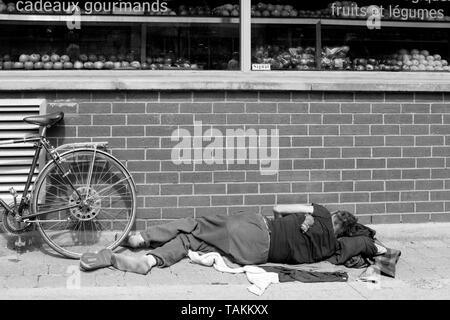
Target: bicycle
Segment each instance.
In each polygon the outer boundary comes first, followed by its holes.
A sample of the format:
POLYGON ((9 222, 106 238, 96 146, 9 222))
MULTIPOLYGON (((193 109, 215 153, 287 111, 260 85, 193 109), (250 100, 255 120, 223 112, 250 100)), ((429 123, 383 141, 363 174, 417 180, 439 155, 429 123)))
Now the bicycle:
POLYGON ((47 130, 61 121, 64 117, 63 111, 46 115, 29 117, 22 119, 27 123, 40 126, 39 135, 30 136, 15 140, 0 141, 0 145, 24 143, 34 143, 35 153, 21 197, 18 200, 18 193, 11 187, 10 192, 13 197, 13 202, 9 204, 0 198, 0 208, 4 207, 2 221, 5 230, 12 234, 21 234, 30 230, 35 225, 45 242, 56 251, 66 257, 75 259, 80 258, 83 253, 96 251, 103 248, 115 249, 125 238, 134 224, 136 212, 136 187, 132 176, 121 162, 101 148, 106 147, 107 143, 95 143, 69 144, 54 148, 45 136, 47 130), (49 159, 33 183, 33 178, 43 148, 49 159))

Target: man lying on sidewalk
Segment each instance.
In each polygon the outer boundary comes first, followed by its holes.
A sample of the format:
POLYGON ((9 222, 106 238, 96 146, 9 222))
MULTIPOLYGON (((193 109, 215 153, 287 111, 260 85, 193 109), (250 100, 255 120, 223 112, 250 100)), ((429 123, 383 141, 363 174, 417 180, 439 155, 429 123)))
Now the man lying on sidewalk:
POLYGON ((142 274, 146 274, 154 267, 168 267, 185 258, 190 250, 204 253, 216 252, 241 265, 256 265, 268 262, 291 264, 313 263, 333 258, 335 263, 344 263, 346 259, 360 254, 370 256, 378 254, 384 249, 377 246, 369 237, 356 237, 347 250, 338 250, 339 245, 338 238, 347 234, 357 224, 357 219, 348 211, 338 211, 331 213, 324 207, 318 204, 306 205, 279 205, 274 208, 275 219, 269 219, 257 213, 239 213, 234 215, 218 214, 197 218, 187 218, 160 225, 153 226, 142 232, 128 236, 122 245, 132 248, 151 248, 148 254, 138 258, 114 253, 107 248, 96 253, 85 253, 80 260, 80 269, 87 271, 112 266, 120 270, 142 274), (342 251, 346 252, 340 256, 335 256, 342 251))

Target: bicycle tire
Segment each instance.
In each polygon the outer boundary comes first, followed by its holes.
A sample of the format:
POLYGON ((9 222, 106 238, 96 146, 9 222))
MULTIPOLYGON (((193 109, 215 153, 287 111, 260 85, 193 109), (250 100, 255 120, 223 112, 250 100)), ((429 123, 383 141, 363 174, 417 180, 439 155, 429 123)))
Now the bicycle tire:
MULTIPOLYGON (((113 250, 118 247, 131 230, 136 218, 136 188, 132 176, 123 164, 116 158, 104 151, 91 149, 76 149, 65 152, 60 156, 61 164, 66 164, 71 157, 91 154, 93 157, 95 153, 95 159, 93 167, 95 167, 98 157, 103 158, 106 163, 112 167, 117 169, 123 175, 130 193, 131 201, 130 209, 124 230, 120 231, 120 237, 115 233, 111 240, 103 245, 96 246, 85 246, 83 249, 75 251, 64 247, 53 239, 44 226, 45 222, 45 216, 50 215, 45 213, 41 216, 37 216, 37 228, 43 239, 53 250, 68 258, 79 259, 84 252, 92 252, 94 248, 98 249, 103 248, 108 248, 113 250)), ((32 194, 31 205, 31 213, 39 213, 38 208, 40 206, 39 199, 44 196, 51 198, 47 189, 42 195, 41 190, 47 180, 54 179, 54 177, 48 178, 52 171, 59 172, 55 163, 51 160, 44 168, 36 180, 32 194)), ((74 217, 79 219, 77 223, 85 224, 81 220, 82 210, 78 208, 68 210, 68 222, 75 221, 74 217)), ((91 212, 95 210, 99 212, 105 208, 101 207, 94 207, 91 212)), ((91 195, 91 186, 88 187, 86 193, 91 195)), ((73 204, 73 199, 69 199, 67 204, 73 204)), ((113 229, 115 221, 110 221, 113 229)), ((78 189, 85 188, 82 183, 78 189)), ((107 224, 108 219, 100 221, 107 224)), ((74 230, 68 230, 72 236, 74 230)), ((60 216, 63 210, 59 210, 58 215, 60 216)), ((81 163, 76 161, 73 163, 78 165, 81 163)), ((59 185, 55 188, 59 188, 63 185, 59 185)), ((77 187, 77 183, 72 185, 77 187)), ((103 201, 103 198, 97 201, 103 201)), ((70 185, 68 182, 65 186, 70 185)), ((92 187, 93 192, 96 190, 92 187)), ((90 221, 94 221, 93 217, 90 221)), ((46 221, 53 221, 49 219, 46 221)))

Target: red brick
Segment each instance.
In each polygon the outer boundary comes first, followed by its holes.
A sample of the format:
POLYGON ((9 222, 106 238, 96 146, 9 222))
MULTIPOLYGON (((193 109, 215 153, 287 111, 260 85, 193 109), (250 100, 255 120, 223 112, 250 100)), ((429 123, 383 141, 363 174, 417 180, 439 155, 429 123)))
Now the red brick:
MULTIPOLYGON (((145 127, 146 131, 146 136, 166 136, 170 137, 178 128, 177 126, 147 126, 145 127)), ((173 142, 174 144, 176 143, 174 142, 173 142)))
POLYGON ((444 143, 444 137, 440 136, 416 136, 416 145, 419 146, 439 145, 443 145, 444 143))
POLYGON ((403 148, 403 157, 430 157, 431 155, 431 148, 429 147, 405 147, 407 148, 403 148))
POLYGON ((371 171, 369 170, 343 170, 342 173, 342 180, 366 180, 371 179, 371 171))
MULTIPOLYGON (((108 148, 125 148, 126 146, 126 139, 124 138, 116 138, 108 137, 107 141, 108 143, 108 148)), ((96 137, 92 138, 93 143, 94 142, 105 142, 105 139, 101 137, 97 138, 96 137)), ((82 141, 77 141, 80 142, 82 141)))
POLYGON ((173 196, 154 196, 150 197, 145 197, 145 207, 157 207, 155 208, 162 207, 175 207, 177 204, 177 197, 173 196))
POLYGON ((318 159, 316 160, 309 159, 305 160, 294 160, 294 169, 323 169, 324 167, 324 160, 318 159))
POLYGON ((326 114, 324 115, 323 116, 323 123, 326 124, 351 124, 353 123, 353 119, 352 115, 348 114, 334 114, 330 115, 326 114))
POLYGON ((359 92, 355 93, 355 101, 367 101, 371 102, 384 101, 384 93, 370 92, 359 92))
POLYGON ((251 183, 245 184, 246 183, 239 184, 235 184, 229 183, 231 184, 227 184, 227 193, 229 194, 233 194, 252 193, 257 193, 258 191, 258 184, 251 183))
POLYGON ((450 133, 450 125, 431 125, 430 129, 430 133, 432 134, 443 135, 449 135, 450 133))
POLYGON ((401 201, 405 202, 412 201, 410 202, 423 201, 428 201, 429 199, 429 192, 427 191, 411 191, 409 192, 401 192, 401 201))
POLYGON ((65 114, 65 116, 63 122, 64 126, 69 125, 67 126, 74 125, 91 125, 92 123, 92 116, 90 115, 79 115, 65 114))
POLYGON ((222 172, 215 172, 213 173, 214 183, 227 182, 245 182, 245 172, 233 172, 226 171, 222 172))
POLYGON ((392 202, 399 201, 400 196, 399 192, 373 192, 370 194, 371 198, 371 202, 387 202, 391 201, 392 202))
POLYGON ((345 158, 351 158, 370 157, 371 155, 371 148, 360 148, 356 147, 354 148, 342 148, 342 157, 345 158))
POLYGON ((417 214, 402 214, 401 219, 402 219, 402 223, 420 223, 429 222, 430 220, 430 215, 428 214, 419 214, 415 213, 417 214))
POLYGON ((259 186, 259 192, 262 193, 287 193, 291 191, 290 188, 290 184, 288 183, 261 183, 259 186))
POLYGON ((324 192, 340 192, 353 191, 353 182, 324 182, 324 192))
POLYGON ((429 125, 401 125, 400 128, 400 134, 403 135, 425 135, 429 134, 430 130, 429 129, 429 125))
POLYGON ((178 173, 170 172, 153 172, 151 173, 146 173, 146 182, 149 184, 170 183, 179 183, 179 177, 178 173))
POLYGON ((212 173, 210 172, 181 172, 180 175, 180 182, 183 183, 205 183, 212 182, 212 173))
POLYGON ((312 148, 311 151, 311 158, 339 158, 341 153, 340 148, 312 148))
POLYGON ((398 125, 373 125, 370 127, 370 131, 371 135, 386 135, 393 134, 391 135, 399 134, 400 132, 400 126, 398 125))
POLYGON ((384 182, 382 181, 356 181, 355 184, 355 191, 383 191, 384 189, 384 182))
POLYGON ((416 180, 415 183, 415 189, 418 190, 430 190, 443 189, 444 187, 444 185, 443 180, 416 180))
POLYGON ((213 106, 213 113, 244 113, 245 111, 245 104, 243 103, 214 103, 213 106))
POLYGON ((332 203, 337 203, 339 199, 339 194, 337 193, 310 193, 308 196, 308 203, 319 203, 323 204, 332 203))
POLYGON ((356 206, 356 213, 361 214, 381 214, 386 213, 385 203, 357 203, 356 206))
POLYGON ((337 181, 341 180, 341 176, 340 171, 334 170, 329 170, 325 171, 321 170, 311 170, 310 175, 310 180, 313 181, 337 181))
POLYGON ((309 104, 307 103, 278 103, 278 112, 281 113, 294 113, 292 114, 299 113, 308 113, 309 109, 309 104))
POLYGON ((224 114, 195 114, 194 117, 195 121, 201 121, 203 125, 214 124, 226 124, 226 115, 224 114))
POLYGON ((179 219, 191 217, 193 218, 194 216, 194 208, 163 208, 162 211, 162 218, 165 219, 179 219))
POLYGON ((254 114, 228 114, 227 117, 227 123, 230 124, 247 124, 245 125, 252 124, 257 124, 259 120, 258 119, 258 115, 254 114))
POLYGON ((145 138, 141 137, 143 138, 127 138, 127 147, 130 148, 138 148, 136 147, 145 148, 158 148, 160 147, 159 142, 159 138, 145 138))
POLYGON ((340 107, 338 103, 311 103, 310 106, 310 113, 339 113, 340 111, 340 107))
POLYGON ((430 192, 430 200, 433 201, 450 201, 450 191, 434 191, 430 192))
POLYGON ((324 93, 322 92, 312 92, 308 93, 304 92, 293 92, 292 95, 292 100, 295 101, 323 101, 324 97, 324 93))
POLYGON ((443 93, 427 92, 416 92, 415 95, 415 101, 418 102, 443 102, 444 98, 444 97, 443 93))
POLYGON ((167 115, 169 114, 164 114, 162 115, 161 116, 161 124, 164 125, 192 125, 193 123, 193 115, 191 114, 175 114, 167 115))
POLYGON ((351 169, 355 168, 355 160, 353 159, 326 159, 325 162, 325 169, 351 169))
POLYGON ((149 113, 178 113, 179 111, 179 104, 175 103, 147 103, 146 108, 146 112, 149 113))
POLYGON ((126 117, 127 116, 123 115, 101 114, 103 115, 93 115, 93 124, 96 125, 125 125, 126 123, 126 117))
POLYGON ((277 175, 273 174, 274 175, 264 175, 259 171, 249 171, 245 172, 242 172, 240 175, 246 177, 238 181, 235 182, 244 182, 242 181, 251 182, 272 182, 277 181, 277 175))
POLYGON ((444 158, 418 158, 417 161, 417 167, 420 168, 442 168, 446 166, 444 158))
POLYGON ((224 184, 195 184, 194 187, 194 194, 224 194, 226 191, 226 185, 224 184))
POLYGON ((226 94, 226 100, 229 101, 257 101, 259 97, 259 93, 255 91, 227 91, 226 94))
POLYGON ((163 101, 180 101, 185 102, 192 101, 193 97, 193 92, 187 91, 161 91, 160 94, 160 100, 163 101))
POLYGON ((342 103, 341 106, 341 112, 344 113, 370 113, 370 109, 371 105, 368 103, 342 103))
POLYGON ((81 114, 110 114, 112 109, 112 104, 107 102, 103 103, 94 103, 84 102, 79 104, 78 111, 81 114))
POLYGON ((270 195, 264 194, 266 195, 246 195, 245 197, 244 204, 247 205, 274 205, 276 202, 276 196, 274 195, 270 195))
POLYGON ((292 143, 294 147, 313 146, 322 146, 322 137, 293 137, 292 142, 292 143))
POLYGON ((116 149, 112 150, 113 157, 114 156, 120 159, 129 160, 145 160, 145 150, 141 149, 116 149))
POLYGON ((357 168, 385 168, 386 166, 386 160, 384 159, 357 159, 357 168))
POLYGON ((212 111, 212 103, 181 103, 180 106, 180 113, 211 113, 212 111))
POLYGON ((401 170, 373 170, 372 173, 372 179, 375 180, 391 180, 400 179, 401 177, 401 170))
POLYGON ((308 181, 309 179, 309 171, 303 170, 305 171, 301 171, 295 170, 297 171, 280 171, 279 174, 279 180, 282 181, 308 181))
POLYGON ((430 105, 428 104, 420 104, 416 103, 414 104, 403 104, 401 110, 402 113, 430 113, 431 109, 430 105))
POLYGON ((161 195, 187 195, 192 194, 192 184, 177 184, 173 185, 162 185, 160 186, 161 190, 161 195))
POLYGON ((60 112, 64 112, 66 115, 72 114, 75 116, 79 116, 78 109, 78 103, 64 102, 60 103, 47 103, 47 106, 46 113, 60 112))
POLYGON ((401 157, 401 152, 402 152, 401 148, 397 147, 379 147, 377 148, 373 148, 372 151, 373 157, 401 157))
POLYGON ((309 135, 338 135, 339 131, 339 126, 335 125, 310 125, 309 128, 309 135))
POLYGON ((444 210, 444 202, 433 202, 430 201, 426 202, 418 202, 415 204, 416 208, 416 212, 428 212, 432 213, 437 212, 443 212, 444 210))
POLYGON ((308 197, 306 194, 300 193, 298 194, 277 194, 276 197, 276 204, 297 204, 308 203, 308 197))
POLYGON ((414 211, 414 203, 386 203, 386 208, 388 213, 413 213, 414 211))
POLYGON ((412 124, 413 122, 413 116, 410 114, 385 114, 384 117, 384 123, 387 124, 412 124))
POLYGON ((289 101, 291 100, 291 96, 290 92, 274 91, 261 91, 259 97, 260 101, 277 101, 275 102, 282 101, 289 101))
POLYGON ((368 125, 340 125, 339 127, 340 135, 368 135, 370 130, 370 126, 368 125))
POLYGON ((294 124, 321 124, 322 122, 322 115, 320 114, 304 114, 300 115, 296 114, 292 114, 291 117, 291 123, 294 124))
POLYGON ((400 113, 401 109, 401 105, 399 104, 391 104, 387 103, 385 104, 373 104, 372 107, 372 113, 388 114, 391 113, 400 113))
POLYGON ((208 196, 180 196, 179 199, 179 206, 182 207, 193 207, 206 206, 210 206, 211 204, 210 197, 208 196))
MULTIPOLYGON (((109 126, 79 126, 78 129, 78 136, 81 137, 97 137, 101 136, 103 137, 107 137, 111 136, 111 127, 109 126)), ((67 132, 70 127, 65 127, 65 134, 68 135, 67 132)))
POLYGON ((193 93, 193 99, 195 102, 200 101, 225 101, 225 97, 226 93, 223 91, 196 91, 194 92, 193 93))
POLYGON ((288 124, 290 121, 290 115, 286 114, 260 114, 259 117, 259 123, 262 124, 288 124))
POLYGON ((279 156, 281 159, 292 158, 296 159, 299 158, 309 158, 309 149, 307 148, 283 148, 279 149, 279 156))
POLYGON ((450 170, 446 169, 432 169, 432 174, 431 178, 433 179, 437 179, 450 178, 450 170))
POLYGON ((211 205, 214 206, 224 206, 239 205, 244 205, 243 198, 245 198, 241 195, 237 196, 212 196, 211 199, 211 205))
POLYGON ((112 107, 113 113, 127 113, 125 114, 134 113, 145 113, 146 108, 145 103, 113 103, 112 107))
POLYGON ((356 137, 355 138, 355 146, 383 146, 384 144, 384 137, 380 136, 358 136, 356 137))
POLYGON ((385 141, 386 139, 386 146, 413 146, 414 144, 414 136, 386 136, 385 141))
POLYGON ((324 96, 325 101, 350 101, 350 102, 354 101, 354 93, 350 92, 326 92, 325 91, 324 96))
POLYGON ((435 157, 446 157, 450 156, 450 146, 440 147, 433 146, 432 149, 432 156, 435 157))
POLYGON ((225 207, 209 207, 205 208, 195 208, 195 217, 210 216, 216 214, 227 214, 227 208, 225 207))
POLYGON ((343 146, 353 146, 353 137, 343 136, 345 137, 324 137, 324 146, 336 146, 334 147, 343 146))
POLYGON ((159 208, 154 209, 146 208, 138 208, 136 212, 136 218, 139 219, 146 219, 144 220, 151 219, 161 219, 161 209, 159 208))
POLYGON ((133 136, 140 137, 144 136, 145 132, 145 127, 143 126, 113 126, 112 129, 112 135, 115 136, 128 136, 126 137, 133 136))
POLYGON ((354 118, 353 123, 356 124, 382 124, 383 122, 383 115, 373 114, 355 114, 353 118, 354 118))
POLYGON ((135 172, 140 172, 159 171, 160 169, 160 162, 158 161, 127 161, 127 166, 130 171, 135 172))
POLYGON ((296 183, 292 183, 292 192, 295 193, 300 193, 319 192, 323 192, 323 187, 322 182, 300 182, 296 183))
POLYGON ((431 213, 430 216, 430 221, 435 222, 450 222, 450 214, 448 213, 449 211, 450 210, 446 209, 447 213, 439 213, 435 214, 431 213))
POLYGON ((127 115, 127 125, 136 125, 141 124, 145 125, 160 124, 161 120, 160 115, 144 114, 135 115, 137 114, 131 114, 133 115, 127 115))
POLYGON ((246 103, 245 108, 245 112, 248 113, 276 113, 277 111, 277 104, 275 103, 246 103))
POLYGON ((415 162, 416 162, 414 158, 401 158, 397 159, 393 158, 395 159, 387 159, 387 168, 414 168, 415 166, 415 162))
POLYGON ((417 124, 442 124, 443 122, 443 116, 439 114, 425 115, 419 114, 415 114, 414 117, 414 123, 417 124))
POLYGON ((450 104, 432 104, 431 107, 431 112, 434 113, 450 113, 450 104))
POLYGON ((429 169, 414 169, 410 170, 402 170, 402 179, 429 179, 431 174, 429 169))
POLYGON ((386 181, 386 190, 389 191, 394 191, 409 190, 413 190, 414 188, 414 181, 386 181))
POLYGON ((374 224, 391 224, 400 223, 400 221, 401 219, 399 214, 387 214, 389 215, 383 214, 377 214, 371 216, 373 225, 374 224))

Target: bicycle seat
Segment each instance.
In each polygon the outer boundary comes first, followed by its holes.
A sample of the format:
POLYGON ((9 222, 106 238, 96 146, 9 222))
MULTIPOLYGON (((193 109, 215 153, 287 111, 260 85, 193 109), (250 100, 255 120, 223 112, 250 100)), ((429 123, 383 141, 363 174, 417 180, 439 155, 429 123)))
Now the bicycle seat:
POLYGON ((50 127, 56 124, 61 121, 64 117, 64 113, 62 112, 55 112, 57 113, 53 113, 39 116, 33 116, 24 118, 23 121, 30 124, 33 124, 41 126, 48 126, 50 127))

